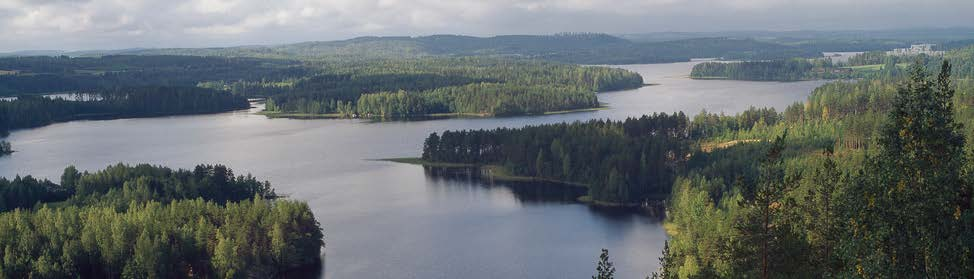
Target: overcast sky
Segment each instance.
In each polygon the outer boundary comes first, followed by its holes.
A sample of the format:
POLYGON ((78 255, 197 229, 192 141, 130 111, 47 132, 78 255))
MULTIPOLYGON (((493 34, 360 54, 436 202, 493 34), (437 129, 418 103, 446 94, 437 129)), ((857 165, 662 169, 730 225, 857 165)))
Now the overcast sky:
POLYGON ((0 0, 0 51, 35 49, 79 50, 84 49, 111 49, 141 47, 192 47, 287 43, 305 41, 342 39, 366 35, 418 35, 441 34, 494 35, 503 34, 544 34, 573 31, 616 33, 633 33, 667 31, 790 30, 882 29, 928 27, 974 27, 974 0, 489 0, 123 0, 0 0))

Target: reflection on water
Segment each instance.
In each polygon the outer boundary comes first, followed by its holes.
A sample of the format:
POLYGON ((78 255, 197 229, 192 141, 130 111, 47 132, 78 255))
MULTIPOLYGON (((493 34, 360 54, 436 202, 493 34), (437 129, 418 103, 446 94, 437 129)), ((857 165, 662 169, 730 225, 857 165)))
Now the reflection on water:
MULTIPOLYGON (((587 194, 587 188, 581 186, 545 181, 499 181, 484 175, 480 169, 475 167, 443 167, 423 166, 429 187, 448 187, 454 190, 480 191, 484 189, 501 189, 505 191, 509 191, 518 202, 528 205, 535 204, 554 204, 579 203, 578 198, 587 194)), ((627 218, 634 214, 650 217, 659 221, 663 221, 665 211, 661 202, 637 207, 613 207, 590 205, 589 210, 608 218, 627 218)))
POLYGON ((586 194, 587 189, 583 187, 542 181, 533 182, 497 181, 484 177, 481 173, 479 168, 463 167, 438 167, 424 166, 424 172, 431 187, 451 187, 457 189, 480 190, 484 188, 502 188, 511 192, 518 202, 530 204, 535 203, 574 203, 580 197, 586 194))

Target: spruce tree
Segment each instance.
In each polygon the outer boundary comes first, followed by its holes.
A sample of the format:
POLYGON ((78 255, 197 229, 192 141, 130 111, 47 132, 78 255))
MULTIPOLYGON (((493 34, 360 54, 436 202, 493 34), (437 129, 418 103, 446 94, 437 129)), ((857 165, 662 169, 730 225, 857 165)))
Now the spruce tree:
POLYGON ((592 276, 592 279, 613 279, 615 270, 613 264, 610 260, 608 254, 608 250, 603 248, 599 257, 596 270, 596 275, 592 276))

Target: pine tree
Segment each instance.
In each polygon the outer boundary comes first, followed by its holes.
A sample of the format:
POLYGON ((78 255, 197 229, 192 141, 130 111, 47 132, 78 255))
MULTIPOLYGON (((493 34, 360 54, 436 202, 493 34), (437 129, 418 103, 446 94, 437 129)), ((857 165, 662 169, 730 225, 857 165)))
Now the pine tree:
POLYGON ((603 248, 599 257, 596 270, 596 275, 592 276, 592 279, 613 279, 615 270, 613 263, 609 260, 608 250, 603 248))

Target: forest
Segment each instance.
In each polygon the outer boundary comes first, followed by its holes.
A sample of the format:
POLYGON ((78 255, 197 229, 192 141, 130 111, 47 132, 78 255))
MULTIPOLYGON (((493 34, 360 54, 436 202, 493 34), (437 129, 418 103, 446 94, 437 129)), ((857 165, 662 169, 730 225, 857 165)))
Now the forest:
POLYGON ((0 96, 65 92, 84 92, 117 87, 194 87, 201 82, 219 80, 277 80, 307 75, 312 71, 296 61, 245 58, 177 56, 149 56, 116 55, 97 57, 69 57, 65 56, 7 57, 0 58, 0 70, 6 74, 0 74, 0 96))
MULTIPOLYGON (((899 78, 833 82, 815 90, 804 103, 796 103, 782 112, 755 107, 735 116, 702 112, 694 117, 657 115, 615 122, 611 121, 554 124, 512 129, 449 131, 427 137, 422 154, 424 161, 498 165, 516 174, 587 185, 590 196, 608 206, 655 199, 667 200, 665 228, 670 236, 656 278, 816 278, 828 277, 883 278, 909 277, 956 278, 974 274, 974 163, 968 143, 974 135, 963 123, 974 121, 974 82, 951 77, 952 67, 945 59, 938 71, 928 71, 927 61, 918 60, 899 78)), ((600 261, 599 274, 605 275, 608 264, 600 261)))
POLYGON ((815 79, 832 79, 847 76, 843 70, 832 66, 830 60, 822 59, 804 59, 797 58, 784 60, 762 61, 724 62, 707 62, 694 65, 690 74, 691 79, 721 79, 763 81, 795 81, 815 79))
MULTIPOLYGON (((121 90, 144 96, 157 95, 172 106, 187 104, 214 106, 224 102, 207 98, 219 95, 203 89, 229 92, 236 96, 233 106, 223 105, 223 109, 203 108, 182 108, 179 113, 206 113, 242 107, 235 101, 244 97, 267 98, 267 113, 273 115, 305 114, 312 115, 391 117, 448 113, 491 116, 496 115, 529 114, 599 107, 595 92, 636 88, 643 85, 643 80, 638 74, 625 70, 591 66, 584 66, 510 58, 467 57, 378 59, 292 60, 223 57, 114 55, 95 58, 83 57, 0 57, 0 95, 24 96, 30 94, 109 94, 121 90), (163 91, 177 91, 181 94, 168 94, 163 91)), ((108 105, 89 103, 60 103, 34 106, 51 108, 30 122, 49 123, 73 118, 77 115, 66 110, 84 111, 86 115, 124 114, 128 117, 163 112, 149 111, 133 113, 136 109, 120 107, 118 102, 108 105)), ((9 127, 36 126, 41 124, 24 125, 18 119, 9 127)), ((13 103, 6 106, 25 107, 13 103)))
POLYGON ((24 95, 12 100, 8 99, 0 100, 0 135, 6 135, 10 130, 37 127, 59 122, 86 119, 103 119, 188 114, 213 113, 248 108, 250 104, 245 97, 231 95, 227 92, 197 87, 126 87, 122 88, 112 88, 53 97, 24 95))
POLYGON ((236 177, 231 169, 221 165, 200 165, 191 170, 176 170, 159 166, 118 164, 96 172, 80 172, 73 167, 65 168, 59 184, 27 176, 12 179, 0 178, 0 230, 6 232, 0 236, 0 278, 65 278, 79 276, 83 278, 240 278, 269 277, 279 273, 319 263, 323 236, 319 225, 306 203, 278 198, 269 183, 260 181, 249 175, 236 177))
POLYGON ((373 117, 397 117, 415 115, 444 114, 511 115, 516 114, 532 114, 556 111, 599 107, 595 92, 636 88, 643 85, 642 77, 631 71, 604 67, 584 66, 524 60, 477 57, 437 58, 388 60, 325 66, 340 74, 326 74, 299 79, 287 84, 239 83, 223 85, 233 91, 259 92, 270 87, 278 93, 267 98, 266 107, 267 113, 325 115, 373 117))
POLYGON ((619 121, 602 120, 535 126, 517 129, 501 128, 490 130, 445 131, 440 135, 433 133, 424 142, 422 159, 431 162, 442 162, 499 165, 514 174, 584 185, 588 187, 589 196, 593 201, 624 204, 637 204, 650 199, 662 199, 666 197, 677 173, 684 167, 689 148, 689 119, 680 113, 671 115, 657 114, 619 121))
POLYGON ((826 59, 816 59, 812 60, 796 58, 787 60, 728 62, 708 62, 695 65, 691 73, 691 78, 702 79, 721 79, 763 81, 793 81, 815 79, 849 79, 853 78, 876 79, 898 79, 910 75, 906 68, 914 61, 919 60, 930 71, 935 71, 940 67, 940 63, 944 58, 953 62, 953 77, 962 79, 974 77, 974 45, 968 44, 961 46, 956 45, 968 41, 958 41, 951 45, 941 47, 947 50, 942 58, 938 56, 919 55, 905 56, 888 55, 883 51, 877 51, 865 52, 851 57, 848 61, 834 64, 826 59))
POLYGON ((676 179, 668 205, 666 227, 671 237, 662 261, 664 278, 730 278, 742 276, 768 278, 819 278, 824 277, 889 278, 902 277, 959 278, 974 273, 974 210, 969 141, 972 135, 962 124, 973 121, 974 87, 970 82, 950 78, 951 66, 944 62, 937 76, 931 76, 921 62, 908 69, 909 76, 898 80, 873 80, 834 83, 817 89, 805 103, 792 105, 771 125, 719 128, 711 140, 715 142, 735 141, 739 144, 712 151, 699 162, 691 162, 687 172, 676 179))

